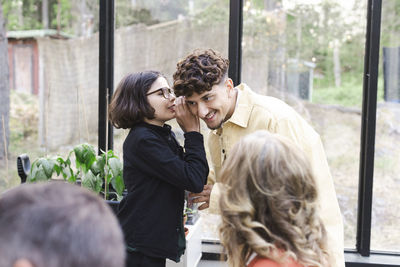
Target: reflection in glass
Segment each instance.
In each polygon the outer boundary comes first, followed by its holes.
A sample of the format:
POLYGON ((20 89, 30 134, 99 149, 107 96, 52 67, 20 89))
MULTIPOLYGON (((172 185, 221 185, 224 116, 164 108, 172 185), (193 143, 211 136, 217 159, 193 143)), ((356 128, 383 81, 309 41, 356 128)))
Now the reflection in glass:
POLYGON ((400 10, 400 2, 395 0, 391 0, 382 2, 382 10, 379 75, 378 84, 378 94, 384 97, 378 98, 377 111, 375 148, 374 180, 373 197, 371 243, 371 250, 398 251, 400 242, 400 231, 398 226, 400 221, 400 211, 398 203, 400 202, 400 181, 399 177, 400 169, 400 22, 399 18, 400 10))
MULTIPOLYGON (((115 32, 115 62, 114 73, 115 88, 122 77, 128 73, 152 69, 160 71, 165 75, 172 87, 172 75, 176 69, 176 63, 196 48, 212 48, 223 53, 227 58, 228 52, 229 14, 229 1, 225 0, 167 1, 137 1, 117 1, 116 14, 117 28, 115 32)), ((128 131, 115 129, 114 146, 118 153, 122 155, 122 145, 128 131)), ((179 141, 183 141, 183 133, 177 124, 175 120, 169 121, 179 141)), ((203 123, 202 133, 207 132, 206 128, 203 123)))
POLYGON ((6 23, 8 43, 8 58, 10 99, 9 122, 9 161, 0 160, 0 192, 20 183, 16 166, 17 156, 24 153, 28 154, 32 162, 39 157, 51 157, 59 155, 65 158, 73 147, 81 143, 89 143, 97 146, 98 94, 98 38, 94 33, 98 29, 93 25, 98 25, 98 4, 90 1, 79 1, 75 2, 61 1, 48 3, 48 12, 42 13, 41 1, 6 1, 3 6, 3 13, 6 23))
POLYGON ((344 222, 345 232, 345 247, 354 248, 356 235, 358 178, 361 120, 362 92, 366 13, 366 3, 358 1, 265 1, 249 0, 244 2, 243 15, 243 54, 242 81, 258 92, 280 98, 293 107, 308 121, 321 136, 334 182, 344 222))

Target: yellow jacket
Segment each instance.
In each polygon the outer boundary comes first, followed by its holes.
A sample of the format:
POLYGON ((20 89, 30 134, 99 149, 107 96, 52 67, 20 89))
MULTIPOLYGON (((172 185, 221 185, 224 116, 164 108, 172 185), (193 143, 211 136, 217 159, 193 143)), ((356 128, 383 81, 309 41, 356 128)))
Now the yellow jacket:
MULTIPOLYGON (((246 84, 241 84, 235 88, 239 91, 237 106, 231 118, 222 125, 222 127, 216 130, 210 131, 208 138, 208 145, 211 163, 210 166, 214 170, 210 172, 209 181, 211 183, 218 183, 221 167, 227 155, 231 149, 239 140, 242 137, 257 130, 267 130, 272 133, 280 134, 290 139, 296 144, 300 146, 309 158, 315 175, 319 195, 320 209, 320 215, 326 228, 328 235, 328 247, 331 257, 331 266, 344 266, 344 256, 343 223, 332 179, 323 146, 319 135, 295 110, 279 99, 254 93, 246 84)), ((211 195, 209 212, 218 212, 219 184, 214 184, 211 195)))

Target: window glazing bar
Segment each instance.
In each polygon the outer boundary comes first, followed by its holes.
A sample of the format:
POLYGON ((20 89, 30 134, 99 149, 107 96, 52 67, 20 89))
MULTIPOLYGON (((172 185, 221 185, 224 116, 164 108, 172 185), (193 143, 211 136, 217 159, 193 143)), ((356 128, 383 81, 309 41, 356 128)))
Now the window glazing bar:
POLYGON ((113 92, 114 56, 114 0, 100 0, 99 25, 99 106, 98 113, 99 111, 98 122, 98 152, 100 155, 101 150, 105 151, 113 148, 113 127, 108 121, 107 106, 112 96, 113 92), (106 143, 108 148, 106 150, 106 143))
POLYGON ((242 40, 243 24, 243 0, 230 0, 229 30, 229 59, 230 63, 228 76, 232 79, 235 86, 241 83, 241 74, 242 48, 241 44, 242 40))
POLYGON ((381 18, 381 0, 368 0, 367 22, 366 37, 364 66, 363 89, 362 117, 361 128, 360 166, 359 172, 358 209, 356 250, 363 256, 370 256, 370 251, 371 223, 373 184, 374 164, 375 142, 376 118, 377 92, 378 73, 379 61, 380 32, 381 18))

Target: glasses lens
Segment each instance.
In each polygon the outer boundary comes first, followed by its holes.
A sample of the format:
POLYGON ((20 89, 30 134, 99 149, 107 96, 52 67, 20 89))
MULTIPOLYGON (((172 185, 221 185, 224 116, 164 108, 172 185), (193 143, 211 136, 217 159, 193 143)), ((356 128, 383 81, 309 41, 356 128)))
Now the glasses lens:
POLYGON ((169 88, 164 87, 163 89, 162 87, 163 96, 167 99, 169 99, 171 95, 172 94, 173 94, 172 90, 169 88))

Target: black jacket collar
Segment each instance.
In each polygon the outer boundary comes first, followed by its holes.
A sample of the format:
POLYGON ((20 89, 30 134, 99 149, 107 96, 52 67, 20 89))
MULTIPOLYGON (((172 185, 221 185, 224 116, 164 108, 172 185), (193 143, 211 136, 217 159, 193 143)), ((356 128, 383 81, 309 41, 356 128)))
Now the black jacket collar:
POLYGON ((141 122, 136 125, 137 126, 141 126, 146 127, 155 131, 162 135, 166 136, 171 134, 171 126, 167 124, 164 124, 162 127, 160 126, 155 125, 144 122, 141 122))

